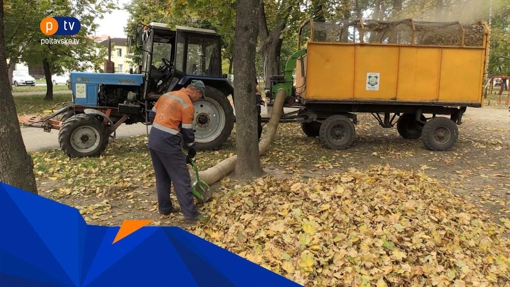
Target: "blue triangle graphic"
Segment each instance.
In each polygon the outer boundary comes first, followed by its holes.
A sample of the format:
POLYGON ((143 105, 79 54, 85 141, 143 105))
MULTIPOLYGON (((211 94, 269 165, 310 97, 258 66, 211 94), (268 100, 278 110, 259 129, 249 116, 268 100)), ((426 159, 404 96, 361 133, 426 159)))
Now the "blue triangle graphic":
POLYGON ((116 262, 91 282, 85 285, 88 287, 101 286, 169 286, 203 286, 196 283, 196 278, 189 272, 163 230, 158 227, 144 227, 136 232, 144 232, 144 229, 155 229, 150 232, 151 235, 134 247, 129 249, 131 251, 121 259, 116 262))
POLYGON ((82 250, 83 254, 81 262, 80 286, 82 285, 96 256, 100 246, 103 242, 109 228, 116 228, 114 227, 109 227, 89 225, 88 224, 85 239, 85 243, 82 250))
POLYGON ((68 286, 70 285, 61 285, 49 284, 38 281, 33 281, 25 278, 3 273, 0 272, 0 286, 5 287, 53 287, 57 286, 61 287, 68 286))
POLYGON ((191 249, 183 243, 176 239, 168 229, 164 229, 169 239, 178 252, 181 258, 186 265, 188 269, 191 273, 196 279, 200 286, 210 286, 235 287, 235 285, 222 274, 217 270, 208 262, 201 258, 191 249))
POLYGON ((87 285, 97 277, 111 267, 115 263, 132 251, 132 249, 148 238, 157 229, 145 228, 140 229, 129 236, 112 245, 112 243, 120 227, 105 227, 107 231, 102 241, 97 250, 96 255, 92 262, 87 274, 84 279, 83 284, 87 285))
POLYGON ((30 263, 23 260, 0 248, 0 286, 5 286, 9 285, 14 286, 30 286, 25 284, 28 282, 32 281, 31 286, 65 286, 65 283, 53 277, 52 274, 49 274, 39 269, 30 263), (7 281, 2 280, 3 275, 8 277, 7 281))
POLYGON ((13 200, 18 206, 39 236, 44 242, 75 285, 78 285, 80 281, 80 274, 79 255, 78 251, 83 244, 83 237, 78 236, 86 229, 86 224, 78 210, 74 208, 40 196, 12 187, 12 191, 7 191, 13 200))
POLYGON ((33 228, 10 195, 13 193, 19 193, 33 198, 38 196, 19 189, 16 189, 0 182, 0 218, 4 219, 2 223, 3 232, 3 236, 0 236, 0 248, 6 250, 13 254, 17 257, 31 264, 65 283, 73 285, 72 282, 46 245, 42 240, 37 232, 33 228))
POLYGON ((230 279, 236 286, 258 286, 293 287, 302 286, 282 276, 224 249, 186 231, 178 228, 173 228, 168 232, 173 235, 175 239, 180 241, 196 252, 202 259, 212 263, 213 267, 230 279), (221 258, 221 260, 216 259, 221 258))

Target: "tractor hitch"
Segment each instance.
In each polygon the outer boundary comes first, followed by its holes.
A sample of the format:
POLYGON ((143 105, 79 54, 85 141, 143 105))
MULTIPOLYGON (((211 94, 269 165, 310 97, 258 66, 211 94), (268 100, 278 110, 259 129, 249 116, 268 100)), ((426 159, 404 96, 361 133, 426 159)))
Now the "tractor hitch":
POLYGON ((61 128, 62 121, 54 120, 53 118, 69 110, 72 106, 68 106, 60 109, 53 113, 49 115, 44 117, 30 116, 26 116, 20 117, 21 123, 26 126, 33 127, 43 128, 44 132, 49 132, 53 129, 58 130, 61 128))

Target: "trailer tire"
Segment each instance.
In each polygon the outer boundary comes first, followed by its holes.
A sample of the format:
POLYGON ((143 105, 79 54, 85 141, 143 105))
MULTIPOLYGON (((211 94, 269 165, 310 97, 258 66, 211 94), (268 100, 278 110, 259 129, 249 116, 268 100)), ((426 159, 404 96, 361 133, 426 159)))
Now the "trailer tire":
POLYGON ((206 86, 206 94, 205 98, 194 102, 195 112, 194 126, 195 138, 195 145, 197 150, 206 150, 219 148, 229 137, 233 129, 235 119, 232 106, 226 95, 217 89, 210 86, 206 86))
MULTIPOLYGON (((397 130, 401 137, 405 139, 419 139, 422 134, 423 124, 417 121, 416 122, 415 114, 405 113, 399 119, 397 123, 397 130)), ((425 122, 425 117, 421 114, 421 120, 425 122)))
POLYGON ((95 157, 100 155, 107 147, 109 139, 109 134, 104 124, 92 115, 82 114, 77 114, 64 121, 59 132, 59 143, 62 150, 71 158, 86 157, 95 157))
POLYGON ((450 119, 445 117, 436 117, 429 120, 424 126, 422 132, 422 141, 426 147, 430 150, 435 151, 445 151, 451 148, 455 144, 458 139, 459 134, 457 124, 450 119))
POLYGON ((355 128, 353 123, 348 117, 341 115, 334 115, 327 118, 322 124, 320 128, 320 133, 319 137, 322 143, 326 145, 329 149, 335 149, 339 150, 346 149, 351 145, 354 139, 355 135, 355 128))
POLYGON ((304 134, 309 137, 318 137, 320 134, 321 123, 316 121, 312 121, 314 122, 305 123, 301 123, 301 127, 304 134))

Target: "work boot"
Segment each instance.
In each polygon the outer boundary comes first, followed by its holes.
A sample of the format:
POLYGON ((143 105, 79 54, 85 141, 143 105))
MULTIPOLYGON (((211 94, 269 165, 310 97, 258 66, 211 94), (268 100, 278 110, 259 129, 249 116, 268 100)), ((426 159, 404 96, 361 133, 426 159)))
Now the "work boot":
POLYGON ((171 213, 172 214, 175 214, 180 212, 180 208, 176 207, 172 207, 170 211, 166 213, 161 214, 161 217, 164 218, 169 217, 171 213))
POLYGON ((185 218, 185 224, 190 225, 194 224, 205 219, 208 219, 208 216, 200 213, 196 216, 191 218, 185 218))

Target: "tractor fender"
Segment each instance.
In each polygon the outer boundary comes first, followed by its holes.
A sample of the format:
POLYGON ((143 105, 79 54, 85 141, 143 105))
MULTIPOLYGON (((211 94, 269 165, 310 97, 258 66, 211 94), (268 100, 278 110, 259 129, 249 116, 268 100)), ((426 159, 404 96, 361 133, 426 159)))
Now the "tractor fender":
MULTIPOLYGON (((97 115, 102 117, 110 123, 111 127, 114 127, 114 124, 112 120, 104 113, 95 109, 84 109, 84 113, 88 115, 97 115)), ((116 136, 116 130, 113 130, 114 135, 113 136, 114 139, 116 136)))
POLYGON ((175 89, 178 89, 182 87, 186 86, 191 83, 192 80, 202 80, 205 85, 210 86, 219 90, 226 95, 232 95, 234 98, 234 89, 232 85, 228 81, 226 78, 213 77, 201 76, 191 75, 187 75, 180 79, 175 89))

